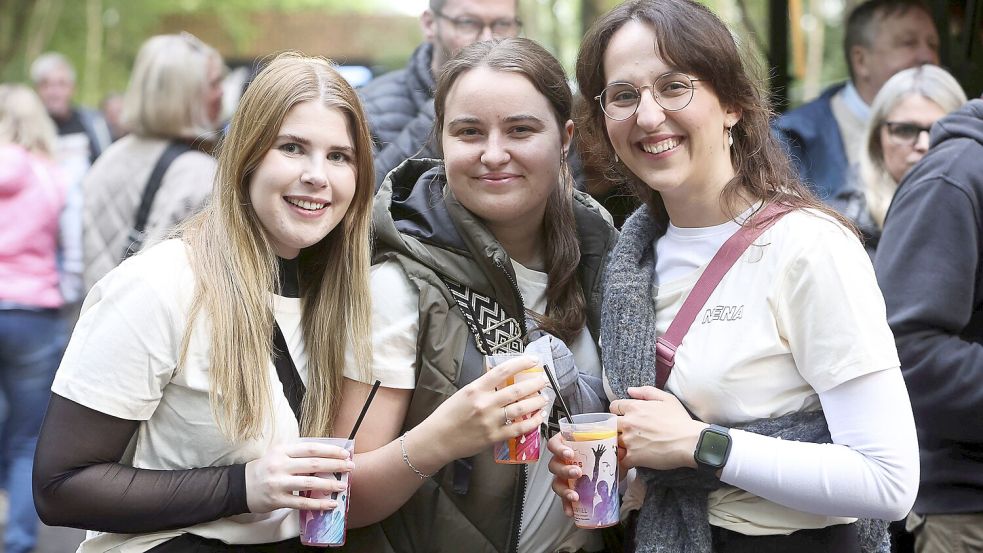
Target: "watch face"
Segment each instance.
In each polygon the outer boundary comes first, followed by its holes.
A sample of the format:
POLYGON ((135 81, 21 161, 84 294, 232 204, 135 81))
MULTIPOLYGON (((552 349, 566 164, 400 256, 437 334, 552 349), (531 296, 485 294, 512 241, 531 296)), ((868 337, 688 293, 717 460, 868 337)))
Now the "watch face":
POLYGON ((730 443, 730 437, 720 433, 712 431, 707 431, 702 434, 698 449, 698 457, 699 461, 707 465, 718 467, 722 467, 726 460, 730 443))

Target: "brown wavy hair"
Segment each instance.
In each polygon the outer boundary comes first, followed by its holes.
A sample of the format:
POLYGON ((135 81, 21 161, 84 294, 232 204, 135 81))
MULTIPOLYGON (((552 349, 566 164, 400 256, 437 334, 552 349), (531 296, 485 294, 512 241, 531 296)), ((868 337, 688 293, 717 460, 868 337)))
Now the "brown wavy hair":
POLYGON ((655 34, 656 50, 666 63, 679 70, 694 75, 711 88, 723 104, 740 110, 742 117, 732 129, 733 143, 731 158, 736 175, 723 189, 721 200, 727 211, 743 204, 750 207, 744 198, 782 203, 794 208, 811 208, 823 212, 853 230, 853 224, 820 202, 801 182, 791 165, 787 154, 771 133, 769 123, 773 114, 760 80, 741 54, 729 29, 709 8, 690 0, 630 0, 614 8, 593 24, 584 37, 577 60, 576 73, 580 91, 585 101, 580 103, 576 118, 582 147, 588 150, 587 158, 606 160, 604 170, 608 177, 631 191, 650 208, 658 221, 664 225, 668 222, 668 214, 660 194, 647 185, 622 164, 612 162, 616 154, 607 136, 603 112, 595 99, 606 85, 603 57, 612 36, 627 22, 637 21, 647 25, 655 34))
MULTIPOLYGON (((443 156, 441 140, 448 93, 456 81, 469 71, 481 67, 486 67, 496 71, 515 73, 524 76, 549 103, 562 137, 566 122, 572 119, 572 96, 563 68, 552 55, 536 42, 525 38, 509 38, 496 41, 479 42, 467 47, 445 64, 436 83, 434 141, 443 156)), ((570 344, 577 337, 586 322, 586 301, 576 273, 581 259, 578 235, 573 210, 573 182, 564 157, 559 181, 548 196, 544 220, 546 263, 548 278, 546 314, 533 316, 540 328, 570 344)))

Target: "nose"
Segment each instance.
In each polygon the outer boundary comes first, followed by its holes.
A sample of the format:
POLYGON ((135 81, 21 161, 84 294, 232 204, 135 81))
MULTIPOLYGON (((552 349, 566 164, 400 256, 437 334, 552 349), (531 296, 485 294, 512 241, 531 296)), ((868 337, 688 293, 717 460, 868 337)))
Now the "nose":
POLYGON ((491 25, 487 24, 483 26, 481 31, 476 41, 488 41, 494 38, 492 31, 491 25))
POLYGON ((496 167, 501 166, 509 162, 511 157, 507 147, 503 138, 496 133, 489 136, 484 149, 480 157, 481 163, 489 167, 496 167))
POLYGON ((325 168, 325 163, 323 159, 315 158, 309 162, 301 176, 301 181, 303 184, 317 188, 322 188, 326 187, 328 183, 325 168))
POLYGON ((929 131, 925 130, 919 131, 919 133, 914 146, 914 150, 923 154, 929 149, 929 131))
POLYGON ((659 126, 666 118, 665 110, 656 101, 651 89, 641 89, 640 96, 639 105, 636 111, 636 124, 640 127, 646 130, 653 130, 659 126))
POLYGON ((939 56, 937 50, 930 45, 927 41, 920 41, 917 54, 918 65, 930 64, 939 65, 939 56))

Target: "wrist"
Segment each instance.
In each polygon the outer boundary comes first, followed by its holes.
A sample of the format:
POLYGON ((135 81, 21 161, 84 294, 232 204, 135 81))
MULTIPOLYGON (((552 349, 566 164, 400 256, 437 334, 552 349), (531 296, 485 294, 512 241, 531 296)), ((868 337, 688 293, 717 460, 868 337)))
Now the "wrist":
POLYGON ((708 428, 710 425, 703 422, 694 420, 693 424, 687 432, 680 449, 681 462, 681 466, 696 469, 699 467, 694 454, 699 443, 700 437, 704 429, 708 428))
POLYGON ((439 437, 442 434, 434 434, 425 422, 404 433, 401 446, 413 467, 423 473, 430 475, 434 474, 441 468, 453 459, 448 448, 439 437))

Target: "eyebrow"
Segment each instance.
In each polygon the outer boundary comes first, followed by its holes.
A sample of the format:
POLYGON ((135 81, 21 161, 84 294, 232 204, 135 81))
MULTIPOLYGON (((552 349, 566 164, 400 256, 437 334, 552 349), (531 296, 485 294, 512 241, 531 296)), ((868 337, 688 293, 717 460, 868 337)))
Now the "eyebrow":
MULTIPOLYGON (((542 119, 534 115, 528 114, 516 114, 504 117, 504 122, 511 123, 525 121, 533 121, 542 123, 542 119)), ((450 121, 447 125, 449 127, 458 124, 477 124, 481 122, 480 118, 472 116, 460 116, 450 121)))

